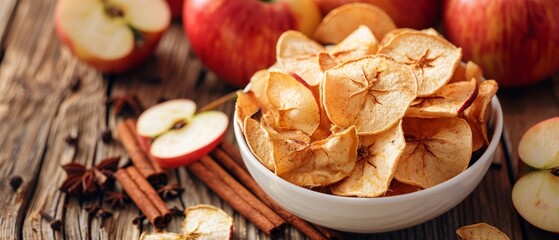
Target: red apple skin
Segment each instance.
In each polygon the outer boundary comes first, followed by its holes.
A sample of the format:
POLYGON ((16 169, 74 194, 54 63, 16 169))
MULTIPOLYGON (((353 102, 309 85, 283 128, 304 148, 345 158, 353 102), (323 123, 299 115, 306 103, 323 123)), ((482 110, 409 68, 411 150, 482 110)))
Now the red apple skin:
POLYGON ((408 0, 313 0, 320 6, 323 16, 333 9, 345 4, 359 2, 372 4, 382 9, 388 13, 399 28, 404 28, 423 29, 436 26, 435 25, 439 22, 442 0, 416 0, 412 1, 408 0))
POLYGON ((182 15, 183 8, 184 2, 186 0, 167 0, 167 2, 169 5, 171 11, 171 15, 173 19, 177 19, 181 17, 182 15))
POLYGON ((503 87, 514 87, 523 86, 539 82, 559 68, 559 7, 559 1, 533 0, 448 0, 443 7, 443 18, 444 28, 447 38, 452 42, 463 49, 464 60, 472 60, 481 66, 486 77, 495 79, 503 87))
POLYGON ((304 21, 311 21, 316 23, 312 30, 307 34, 311 34, 320 20, 319 8, 311 1, 305 0, 298 0, 304 2, 308 1, 314 8, 309 10, 309 14, 298 14, 292 5, 300 4, 290 0, 281 0, 268 3, 257 0, 190 0, 185 3, 183 15, 183 25, 191 46, 201 61, 210 69, 218 75, 221 79, 234 86, 241 87, 247 84, 252 74, 259 70, 267 68, 275 62, 275 46, 278 38, 285 31, 291 29, 299 30, 304 21))
POLYGON ((67 35, 61 26, 60 12, 59 3, 55 10, 55 30, 60 40, 78 59, 100 71, 106 73, 120 73, 128 71, 145 61, 155 50, 161 38, 168 27, 164 28, 162 32, 144 32, 140 31, 139 33, 144 39, 142 45, 136 45, 132 52, 123 58, 113 60, 101 59, 95 56, 88 54, 88 52, 75 45, 67 35))
POLYGON ((220 136, 210 143, 202 148, 184 155, 170 158, 163 158, 151 155, 162 167, 169 168, 175 168, 187 165, 199 159, 203 156, 207 154, 219 145, 222 141, 225 135, 226 130, 220 136))

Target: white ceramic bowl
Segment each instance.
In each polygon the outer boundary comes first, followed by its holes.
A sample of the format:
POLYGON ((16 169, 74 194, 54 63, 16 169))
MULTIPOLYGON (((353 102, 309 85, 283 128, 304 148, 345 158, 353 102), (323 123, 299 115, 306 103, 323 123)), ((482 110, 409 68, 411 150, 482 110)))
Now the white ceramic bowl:
POLYGON ((494 97, 491 102, 492 108, 492 116, 488 127, 494 131, 487 149, 477 161, 463 172, 449 180, 430 188, 416 192, 402 195, 378 198, 359 198, 335 196, 321 193, 297 186, 282 179, 266 168, 259 162, 251 152, 238 125, 234 123, 235 136, 238 143, 243 160, 252 176, 268 195, 286 210, 310 222, 326 227, 347 232, 368 233, 384 232, 402 229, 423 223, 441 215, 457 205, 467 197, 476 187, 483 178, 491 163, 502 133, 503 123, 502 109, 498 99, 494 97))

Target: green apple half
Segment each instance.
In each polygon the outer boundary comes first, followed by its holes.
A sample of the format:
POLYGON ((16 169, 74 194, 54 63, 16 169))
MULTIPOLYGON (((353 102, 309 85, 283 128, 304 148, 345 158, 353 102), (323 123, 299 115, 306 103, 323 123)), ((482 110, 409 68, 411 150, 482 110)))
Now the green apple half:
POLYGON ((79 59, 103 72, 111 73, 124 72, 141 63, 154 51, 161 37, 170 24, 171 16, 168 4, 163 0, 59 0, 56 7, 55 18, 56 31, 61 40, 79 59))

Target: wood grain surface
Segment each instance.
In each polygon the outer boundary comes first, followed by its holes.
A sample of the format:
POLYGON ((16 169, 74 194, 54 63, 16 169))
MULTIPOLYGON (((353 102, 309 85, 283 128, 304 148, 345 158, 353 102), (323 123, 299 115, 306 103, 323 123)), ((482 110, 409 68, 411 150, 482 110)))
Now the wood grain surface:
MULTIPOLYGON (((204 67, 190 48, 180 22, 174 22, 162 40, 157 51, 146 63, 129 73, 117 75, 104 75, 81 63, 59 42, 54 31, 53 11, 56 0, 0 0, 0 7, 0 147, 0 239, 137 239, 143 231, 155 231, 147 222, 139 227, 131 223, 140 211, 131 203, 123 209, 112 211, 114 216, 106 220, 102 227, 99 219, 88 213, 83 207, 93 204, 100 204, 111 210, 102 197, 86 202, 79 202, 57 190, 66 177, 61 165, 72 162, 92 166, 108 157, 121 156, 123 165, 127 160, 126 152, 117 139, 105 144, 100 137, 103 128, 115 129, 116 123, 132 115, 128 113, 118 115, 104 101, 127 93, 138 96, 146 108, 161 99, 188 98, 195 100, 199 107, 237 89, 226 85, 204 67), (39 211, 44 211, 63 221, 62 231, 56 231, 40 216, 39 211), (21 176, 24 182, 15 192, 8 183, 13 176, 21 176), (67 144, 65 139, 73 130, 79 133, 78 143, 74 146, 67 144)), ((491 167, 478 188, 459 205, 443 215, 423 224, 403 230, 381 234, 344 234, 347 239, 459 239, 454 230, 464 225, 483 222, 496 226, 513 239, 559 239, 558 235, 540 230, 525 222, 513 208, 510 195, 518 160, 516 149, 522 133, 533 124, 546 118, 559 115, 559 76, 540 84, 522 89, 502 89, 498 94, 505 114, 505 128, 503 140, 497 151, 495 164, 491 167)), ((234 239, 269 239, 265 235, 209 190, 184 168, 168 170, 171 183, 177 183, 185 189, 180 198, 166 202, 170 206, 182 208, 202 203, 211 204, 221 208, 234 217, 234 239)), ((306 239, 296 229, 289 227, 280 239, 306 239)), ((217 108, 231 115, 234 110, 234 102, 231 101, 217 108)), ((181 219, 175 218, 167 230, 178 231, 181 219)), ((235 143, 232 128, 227 132, 226 141, 235 143)), ((119 138, 112 130, 113 139, 119 138)))

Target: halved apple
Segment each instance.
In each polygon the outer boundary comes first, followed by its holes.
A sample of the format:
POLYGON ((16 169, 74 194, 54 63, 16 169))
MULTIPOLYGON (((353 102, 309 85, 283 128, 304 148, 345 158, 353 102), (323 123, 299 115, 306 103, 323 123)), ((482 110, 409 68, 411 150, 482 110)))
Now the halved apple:
POLYGON ((218 111, 208 111, 195 115, 190 122, 181 128, 177 129, 173 129, 156 138, 151 144, 150 153, 163 167, 176 167, 186 165, 196 160, 205 155, 217 146, 223 138, 229 122, 227 115, 218 111))
POLYGON ((556 167, 559 167, 559 146, 558 142, 559 138, 559 117, 555 117, 540 122, 529 128, 521 138, 518 148, 518 153, 521 160, 529 166, 540 169, 548 169, 556 167))
POLYGON ((554 171, 546 170, 540 170, 540 171, 529 173, 518 180, 515 184, 512 190, 512 201, 515 208, 523 218, 535 226, 547 231, 559 233, 559 200, 559 176, 552 173, 554 171))
POLYGON ((171 16, 168 4, 163 0, 138 0, 134 1, 124 0, 60 0, 57 4, 55 15, 55 24, 57 33, 62 42, 81 60, 103 72, 115 73, 126 71, 146 60, 156 47, 161 37, 170 24, 171 16))
POLYGON ((166 132, 178 124, 187 124, 192 118, 196 110, 196 105, 192 100, 186 99, 174 99, 176 100, 171 100, 152 106, 140 115, 137 122, 137 129, 138 133, 141 137, 154 138, 166 132))

